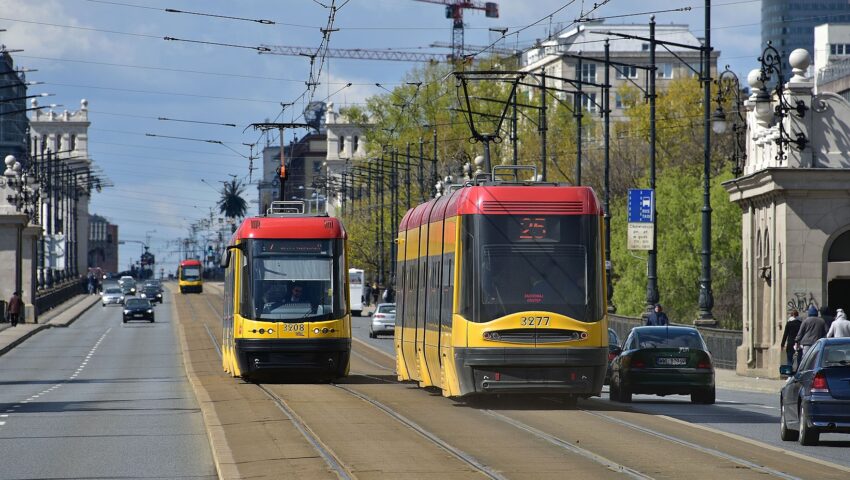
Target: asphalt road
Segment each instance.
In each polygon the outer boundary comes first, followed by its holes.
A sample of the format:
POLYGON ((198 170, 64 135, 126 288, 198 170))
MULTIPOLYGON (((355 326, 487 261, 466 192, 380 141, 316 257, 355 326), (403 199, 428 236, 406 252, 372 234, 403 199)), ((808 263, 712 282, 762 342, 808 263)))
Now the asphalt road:
POLYGON ((181 352, 168 303, 156 307, 156 323, 121 323, 121 307, 96 305, 68 328, 54 328, 40 332, 0 358, 0 479, 132 478, 163 479, 217 478, 202 417, 183 368, 181 352))
MULTIPOLYGON (((672 395, 665 397, 649 395, 635 395, 630 408, 637 411, 654 415, 665 415, 693 424, 711 428, 823 460, 850 467, 850 457, 847 453, 850 446, 850 436, 837 434, 821 434, 821 445, 805 447, 793 442, 784 442, 779 439, 779 393, 771 394, 717 389, 717 403, 713 405, 697 405, 690 403, 690 398, 686 396, 672 395)), ((370 317, 354 317, 353 322, 353 333, 354 337, 382 351, 394 356, 393 336, 383 336, 372 340, 368 336, 370 317)), ((581 403, 608 402, 606 386, 601 399, 595 399, 581 403)))

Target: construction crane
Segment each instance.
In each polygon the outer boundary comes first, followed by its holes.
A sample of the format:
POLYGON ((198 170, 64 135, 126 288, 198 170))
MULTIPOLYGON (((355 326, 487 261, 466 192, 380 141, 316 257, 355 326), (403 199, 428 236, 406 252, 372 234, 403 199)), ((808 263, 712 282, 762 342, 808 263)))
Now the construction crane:
MULTIPOLYGON (((369 49, 341 49, 329 48, 323 51, 328 58, 346 58, 353 59, 399 61, 414 62, 441 62, 449 59, 449 56, 444 54, 415 52, 406 52, 395 50, 369 49)), ((260 46, 269 50, 259 52, 265 54, 291 56, 303 56, 312 57, 320 55, 315 47, 282 46, 278 45, 267 45, 265 44, 260 46)))
POLYGON ((488 18, 499 18, 498 4, 494 2, 483 2, 463 0, 415 0, 421 2, 445 5, 446 17, 453 20, 452 51, 452 58, 455 60, 460 60, 464 52, 464 33, 463 12, 465 9, 478 10, 483 10, 488 18))

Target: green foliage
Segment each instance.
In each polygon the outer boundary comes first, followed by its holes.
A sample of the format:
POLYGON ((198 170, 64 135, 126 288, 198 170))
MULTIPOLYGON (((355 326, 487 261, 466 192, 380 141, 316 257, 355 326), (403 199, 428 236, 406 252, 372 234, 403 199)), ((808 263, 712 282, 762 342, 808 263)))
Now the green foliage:
POLYGON ((243 218, 247 210, 247 203, 243 197, 245 187, 241 182, 234 178, 229 182, 224 182, 220 192, 221 196, 217 204, 221 213, 230 218, 243 218))

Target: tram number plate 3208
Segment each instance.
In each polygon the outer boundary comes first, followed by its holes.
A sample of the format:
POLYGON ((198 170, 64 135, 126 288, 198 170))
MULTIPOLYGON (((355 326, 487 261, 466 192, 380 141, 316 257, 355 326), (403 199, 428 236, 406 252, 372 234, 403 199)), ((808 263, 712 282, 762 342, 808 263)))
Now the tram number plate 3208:
POLYGON ((305 328, 303 323, 296 323, 290 324, 286 323, 288 324, 283 324, 283 330, 284 332, 288 332, 303 333, 305 328))

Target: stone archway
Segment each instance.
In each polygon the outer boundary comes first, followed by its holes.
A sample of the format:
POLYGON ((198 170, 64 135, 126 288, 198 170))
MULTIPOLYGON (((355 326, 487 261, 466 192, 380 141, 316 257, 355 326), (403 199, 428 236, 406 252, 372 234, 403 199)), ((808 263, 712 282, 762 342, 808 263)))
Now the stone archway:
POLYGON ((830 313, 834 312, 836 308, 845 308, 850 307, 850 228, 836 237, 829 246, 827 257, 827 274, 826 278, 827 286, 827 297, 824 303, 829 309, 830 313))

